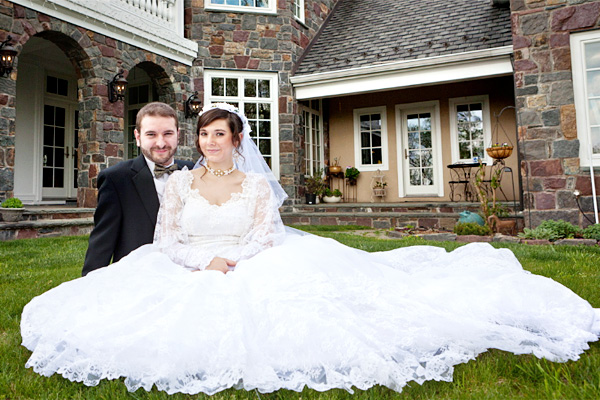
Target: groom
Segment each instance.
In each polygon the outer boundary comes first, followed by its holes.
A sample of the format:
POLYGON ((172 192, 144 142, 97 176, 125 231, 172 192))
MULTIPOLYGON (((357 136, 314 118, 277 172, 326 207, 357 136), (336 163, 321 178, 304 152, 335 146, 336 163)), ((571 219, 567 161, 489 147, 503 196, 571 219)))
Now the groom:
POLYGON ((146 105, 138 112, 136 120, 135 139, 143 154, 134 159, 122 162, 101 172, 98 176, 98 199, 94 219, 95 226, 91 234, 82 272, 83 276, 92 271, 117 261, 133 250, 147 243, 152 243, 158 210, 166 182, 170 173, 185 166, 192 169, 193 162, 174 160, 174 155, 177 149, 179 132, 177 116, 173 108, 164 103, 154 102, 146 105))

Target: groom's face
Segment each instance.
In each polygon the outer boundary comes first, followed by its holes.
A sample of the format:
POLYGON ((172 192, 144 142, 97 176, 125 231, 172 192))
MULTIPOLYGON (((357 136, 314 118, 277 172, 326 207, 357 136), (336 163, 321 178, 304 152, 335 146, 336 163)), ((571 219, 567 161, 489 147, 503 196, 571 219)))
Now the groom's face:
POLYGON ((168 165, 172 163, 177 148, 179 131, 178 130, 174 118, 168 117, 145 115, 141 121, 140 126, 140 131, 136 130, 134 131, 137 143, 145 157, 159 165, 168 165))

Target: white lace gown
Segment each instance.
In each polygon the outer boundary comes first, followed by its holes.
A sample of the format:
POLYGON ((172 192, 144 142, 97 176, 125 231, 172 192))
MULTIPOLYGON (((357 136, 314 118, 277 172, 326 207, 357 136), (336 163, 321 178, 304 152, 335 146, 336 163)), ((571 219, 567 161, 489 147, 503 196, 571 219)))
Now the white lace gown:
POLYGON ((600 333, 600 311, 559 283, 524 271, 511 251, 482 244, 469 244, 449 253, 438 247, 418 246, 371 254, 344 246, 333 240, 312 236, 285 235, 266 183, 260 176, 248 174, 241 190, 222 206, 212 205, 190 188, 191 172, 174 173, 167 186, 154 244, 142 247, 115 264, 61 285, 33 299, 23 310, 21 325, 23 345, 33 352, 26 366, 43 375, 60 374, 73 381, 95 386, 100 380, 124 377, 128 390, 156 387, 169 393, 210 394, 232 387, 270 392, 283 388, 301 391, 306 386, 320 391, 333 388, 364 389, 381 384, 399 392, 408 381, 452 380, 453 365, 466 362, 490 347, 521 354, 529 353, 555 361, 575 360, 600 333), (205 267, 215 255, 239 260, 236 269, 228 274, 213 271, 191 272, 205 267))

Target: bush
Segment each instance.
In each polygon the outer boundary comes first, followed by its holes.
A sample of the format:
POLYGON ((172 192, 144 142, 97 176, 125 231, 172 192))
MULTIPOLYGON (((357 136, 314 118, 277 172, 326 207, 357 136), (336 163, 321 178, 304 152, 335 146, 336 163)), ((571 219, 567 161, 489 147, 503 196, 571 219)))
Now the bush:
POLYGON ((342 192, 338 189, 332 190, 329 188, 325 188, 323 192, 323 195, 329 197, 340 197, 342 196, 342 192))
POLYGON ((581 234, 581 229, 578 227, 566 221, 562 220, 555 221, 553 220, 546 220, 541 223, 538 228, 548 229, 555 233, 558 239, 567 238, 573 238, 576 236, 581 234))
POLYGON ((518 237, 525 239, 534 239, 554 241, 560 238, 559 237, 558 234, 553 230, 549 228, 543 227, 541 225, 534 229, 526 228, 518 234, 518 237))
POLYGON ((20 199, 16 198, 7 198, 2 202, 0 206, 4 208, 23 208, 23 204, 20 199))
POLYGON ((474 222, 468 222, 464 223, 457 223, 454 227, 454 232, 458 235, 474 235, 484 236, 492 234, 490 229, 487 225, 482 226, 474 222))
POLYGON ((583 237, 587 239, 589 239, 600 240, 600 224, 594 224, 586 227, 583 231, 583 237))

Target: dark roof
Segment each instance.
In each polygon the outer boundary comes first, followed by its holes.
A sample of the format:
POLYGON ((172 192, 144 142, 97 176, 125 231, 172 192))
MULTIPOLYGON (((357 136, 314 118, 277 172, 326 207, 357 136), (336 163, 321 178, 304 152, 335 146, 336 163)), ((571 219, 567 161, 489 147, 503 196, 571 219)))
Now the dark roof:
POLYGON ((300 75, 340 70, 404 60, 423 58, 505 46, 512 43, 511 32, 510 9, 491 6, 490 0, 341 0, 339 5, 322 31, 305 55, 295 74, 300 75))

